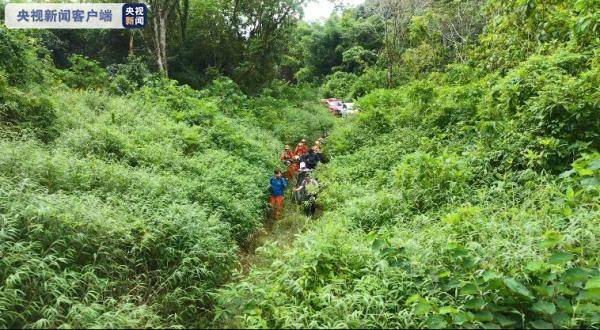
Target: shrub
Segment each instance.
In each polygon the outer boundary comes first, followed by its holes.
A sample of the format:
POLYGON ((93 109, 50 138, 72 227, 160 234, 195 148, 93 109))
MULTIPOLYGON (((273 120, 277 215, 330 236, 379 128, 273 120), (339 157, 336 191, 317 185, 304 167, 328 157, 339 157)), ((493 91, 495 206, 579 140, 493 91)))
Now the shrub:
POLYGON ((351 94, 352 98, 357 99, 377 89, 387 87, 387 79, 385 71, 377 68, 368 68, 364 73, 357 77, 353 84, 351 88, 351 94))
POLYGON ((110 89, 113 93, 121 95, 131 93, 145 85, 152 76, 145 62, 140 57, 130 57, 125 64, 115 64, 107 67, 107 71, 110 76, 110 89))
MULTIPOLYGON (((221 99, 166 80, 153 80, 125 98, 103 93, 57 89, 51 106, 53 118, 41 132, 60 131, 51 144, 43 145, 26 138, 16 139, 3 135, 0 140, 0 217, 6 220, 1 231, 6 234, 0 245, 0 255, 7 256, 0 261, 0 281, 7 284, 0 289, 0 327, 38 327, 162 327, 207 325, 214 302, 211 292, 228 280, 236 268, 238 245, 261 226, 266 207, 267 193, 265 183, 279 162, 278 157, 282 142, 252 119, 250 113, 226 115, 221 99)), ((45 110, 29 100, 13 104, 37 110, 28 118, 23 111, 2 113, 19 125, 41 124, 36 117, 45 110)), ((326 110, 314 107, 302 111, 297 120, 311 120, 327 114, 326 110)), ((21 92, 3 83, 10 101, 21 92)), ((261 102, 278 104, 286 101, 265 97, 261 102)), ((299 123, 300 127, 319 127, 317 123, 299 123)), ((286 114, 280 114, 279 120, 287 120, 286 114)))
MULTIPOLYGON (((342 182, 348 186, 335 186, 327 180, 326 194, 358 191, 363 194, 345 202, 329 205, 329 211, 285 253, 267 246, 263 255, 271 260, 266 267, 254 269, 242 282, 222 289, 217 296, 219 320, 225 324, 243 327, 403 327, 583 327, 596 325, 594 295, 598 273, 596 269, 598 247, 593 242, 597 225, 597 185, 584 190, 572 183, 587 185, 597 175, 596 156, 589 155, 574 163, 574 169, 562 176, 569 179, 563 182, 551 176, 521 173, 513 178, 496 178, 487 185, 476 185, 465 161, 456 155, 441 154, 438 159, 419 151, 403 157, 396 168, 396 180, 385 182, 371 172, 342 182), (358 225, 367 232, 353 230, 352 225, 358 225), (383 191, 377 184, 389 188, 383 191), (421 207, 408 209, 404 205, 421 207)), ((373 159, 347 156, 328 164, 321 175, 343 178, 343 171, 357 171, 373 159)))
POLYGON ((416 152, 411 154, 405 155, 403 159, 393 171, 394 175, 394 187, 400 191, 407 203, 409 203, 415 212, 422 212, 434 207, 439 207, 445 203, 455 200, 460 200, 461 197, 468 194, 467 188, 473 176, 471 169, 463 158, 457 155, 445 154, 435 157, 431 155, 420 152, 416 152))
POLYGON ((17 85, 25 85, 29 83, 38 83, 42 81, 45 67, 42 62, 38 59, 36 54, 37 48, 31 40, 27 38, 24 33, 11 31, 10 33, 4 26, 0 28, 0 72, 4 72, 5 79, 12 84, 17 85))
POLYGON ((0 121, 4 125, 32 131, 37 137, 44 141, 49 141, 57 135, 57 133, 52 126, 56 118, 54 105, 49 97, 41 94, 37 91, 23 92, 19 88, 10 87, 7 82, 7 78, 0 70, 0 121))
MULTIPOLYGON (((362 113, 333 127, 326 146, 332 160, 315 172, 323 188, 316 201, 325 208, 322 216, 286 251, 267 244, 260 252, 268 260, 240 280, 217 291, 217 325, 235 327, 354 328, 570 328, 598 327, 599 233, 600 164, 597 153, 600 130, 597 118, 597 59, 592 55, 590 34, 595 28, 591 5, 585 1, 511 2, 491 1, 485 9, 494 11, 480 44, 463 64, 448 65, 446 72, 424 73, 438 66, 441 54, 426 44, 402 53, 406 68, 393 68, 405 76, 405 83, 397 88, 372 90, 358 100, 362 113), (469 62, 483 59, 476 68, 469 62)), ((338 71, 327 78, 322 90, 326 96, 347 97, 353 75, 338 71)), ((412 29, 409 34, 428 32, 412 29)))
POLYGON ((81 88, 102 89, 106 87, 109 75, 106 70, 100 66, 98 62, 81 55, 75 54, 69 57, 69 60, 71 67, 61 73, 62 78, 66 85, 73 88, 81 88))
MULTIPOLYGON (((0 277, 6 285, 0 292, 0 303, 4 312, 0 322, 6 327, 21 327, 27 324, 52 327, 68 324, 81 327, 94 325, 107 326, 141 326, 165 324, 165 316, 172 314, 175 307, 178 316, 170 322, 176 323, 195 317, 210 300, 206 291, 224 280, 235 255, 228 228, 215 217, 209 217, 204 210, 191 204, 160 206, 155 199, 151 207, 142 198, 135 202, 125 192, 125 201, 109 197, 105 200, 92 192, 71 194, 56 190, 52 185, 56 178, 49 176, 47 180, 20 184, 3 178, 2 201, 5 221, 4 230, 8 234, 0 245, 0 250, 5 257, 0 262, 0 277), (177 306, 166 303, 178 294, 177 306), (118 319, 106 317, 112 313, 124 313, 118 319)), ((29 151, 33 146, 23 145, 8 146, 3 144, 4 152, 29 151)), ((54 160, 55 173, 61 173, 65 165, 54 160)), ((38 160, 37 166, 48 166, 38 160)), ((75 177, 68 179, 74 183, 75 177)), ((109 185, 113 180, 105 180, 109 185)))
POLYGON ((504 116, 516 120, 513 129, 528 135, 530 139, 539 143, 527 147, 540 158, 538 166, 560 171, 588 147, 599 148, 598 142, 600 137, 600 124, 594 119, 597 107, 597 92, 594 87, 598 81, 597 67, 586 71, 588 59, 583 55, 566 52, 558 52, 550 56, 534 56, 513 70, 493 87, 491 98, 491 108, 504 116))
POLYGON ((375 52, 365 49, 361 46, 353 46, 346 50, 342 54, 342 61, 344 65, 347 72, 351 72, 357 74, 364 72, 367 68, 375 63, 377 59, 375 52))
POLYGON ((353 84, 357 78, 357 76, 351 73, 339 71, 327 76, 325 84, 322 87, 322 92, 323 97, 328 98, 332 97, 343 98, 349 98, 350 96, 349 92, 351 89, 353 84))

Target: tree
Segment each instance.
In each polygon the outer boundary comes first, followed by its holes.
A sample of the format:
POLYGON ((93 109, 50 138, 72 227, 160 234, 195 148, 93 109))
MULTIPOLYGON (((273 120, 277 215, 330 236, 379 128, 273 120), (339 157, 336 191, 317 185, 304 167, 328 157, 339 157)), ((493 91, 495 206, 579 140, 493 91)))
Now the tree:
POLYGON ((384 54, 386 61, 388 86, 393 87, 393 71, 395 66, 399 63, 402 53, 407 47, 408 36, 407 36, 409 24, 412 17, 421 13, 431 5, 431 0, 373 0, 367 3, 382 16, 385 22, 384 41, 384 54))
POLYGON ((300 18, 301 7, 305 0, 257 0, 240 2, 240 24, 238 30, 246 32, 244 36, 244 54, 242 62, 236 71, 235 77, 244 87, 259 87, 266 82, 276 77, 276 67, 282 58, 288 42, 290 41, 294 25, 300 18))
POLYGON ((177 1, 177 6, 176 6, 180 22, 181 33, 181 37, 182 43, 185 42, 186 38, 187 26, 189 20, 190 6, 190 0, 180 0, 182 1, 177 1))
POLYGON ((154 52, 159 71, 168 76, 167 36, 169 19, 170 15, 178 4, 178 0, 147 0, 150 10, 151 29, 154 52))
POLYGON ((367 50, 360 46, 354 46, 343 52, 343 63, 345 67, 346 71, 356 73, 361 73, 376 61, 377 55, 372 51, 367 50))
POLYGON ((455 1, 448 5, 444 3, 437 8, 439 24, 439 29, 442 39, 443 45, 448 49, 453 51, 453 55, 461 62, 465 62, 467 56, 463 52, 464 46, 475 42, 482 31, 485 24, 485 19, 481 9, 484 4, 485 0, 465 0, 463 1, 455 1))

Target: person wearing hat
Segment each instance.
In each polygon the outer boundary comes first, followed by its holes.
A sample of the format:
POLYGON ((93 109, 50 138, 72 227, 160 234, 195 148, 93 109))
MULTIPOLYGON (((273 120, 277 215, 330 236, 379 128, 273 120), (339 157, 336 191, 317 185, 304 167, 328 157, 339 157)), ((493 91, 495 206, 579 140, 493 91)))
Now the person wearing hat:
POLYGON ((307 171, 307 174, 304 178, 299 186, 292 191, 299 195, 298 199, 305 204, 305 211, 308 216, 313 217, 316 209, 316 197, 318 190, 319 185, 316 179, 312 178, 312 176, 307 171))
MULTIPOLYGON (((296 180, 296 187, 299 187, 302 183, 307 175, 309 175, 310 171, 310 170, 306 165, 306 163, 301 161, 299 164, 299 169, 298 174, 296 180)), ((293 192, 294 199, 297 203, 301 203, 302 201, 302 196, 300 192, 294 189, 293 192)))
POLYGON ((306 140, 304 139, 302 139, 298 144, 295 149, 295 154, 301 157, 302 157, 308 153, 308 150, 306 144, 306 140))
POLYGON ((284 174, 284 177, 289 180, 292 178, 295 173, 295 169, 296 165, 294 163, 294 159, 295 155, 293 151, 291 150, 291 146, 289 145, 285 145, 285 148, 283 152, 280 157, 280 159, 284 164, 287 168, 287 169, 284 174))
POLYGON ((317 141, 313 147, 314 152, 319 163, 327 163, 328 161, 324 155, 321 148, 322 148, 322 144, 320 143, 316 143, 320 141, 317 141))
POLYGON ((304 161, 301 161, 299 164, 299 168, 298 175, 297 179, 296 186, 299 186, 304 179, 306 175, 310 172, 310 169, 309 169, 304 161))
POLYGON ((270 184, 269 188, 270 192, 270 204, 273 210, 275 220, 280 220, 284 204, 284 192, 288 185, 287 181, 282 175, 280 170, 276 169, 274 172, 275 175, 270 179, 270 184))

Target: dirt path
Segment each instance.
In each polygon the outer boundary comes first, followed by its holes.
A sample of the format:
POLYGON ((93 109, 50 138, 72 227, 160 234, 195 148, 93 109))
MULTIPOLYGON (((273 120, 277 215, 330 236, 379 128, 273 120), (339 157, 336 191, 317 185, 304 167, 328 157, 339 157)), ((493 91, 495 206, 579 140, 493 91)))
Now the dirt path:
POLYGON ((251 235, 240 251, 240 260, 243 274, 247 274, 253 267, 261 265, 264 261, 260 256, 259 249, 267 244, 274 244, 283 249, 290 247, 298 234, 304 231, 309 223, 314 220, 303 214, 302 207, 293 202, 289 190, 285 197, 285 205, 282 220, 276 221, 270 218, 265 222, 265 226, 260 230, 251 235))
POLYGON ((322 210, 317 206, 315 215, 311 218, 305 215, 303 206, 299 205, 295 203, 292 196, 293 184, 296 180, 292 179, 285 194, 284 201, 284 207, 282 219, 277 221, 272 218, 271 214, 268 214, 263 228, 252 234, 241 247, 239 255, 240 259, 242 277, 246 275, 253 267, 261 266, 269 262, 260 256, 261 247, 274 244, 279 248, 284 250, 290 247, 298 234, 304 231, 310 222, 317 218, 322 214, 322 210))

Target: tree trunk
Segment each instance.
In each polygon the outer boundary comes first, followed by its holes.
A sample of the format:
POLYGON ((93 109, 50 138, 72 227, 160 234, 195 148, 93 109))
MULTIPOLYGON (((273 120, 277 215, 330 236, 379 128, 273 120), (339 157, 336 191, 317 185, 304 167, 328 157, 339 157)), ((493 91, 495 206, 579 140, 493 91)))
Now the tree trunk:
POLYGON ((162 66, 163 70, 162 70, 167 77, 168 75, 167 50, 167 41, 166 37, 167 31, 167 13, 162 13, 165 15, 161 15, 160 19, 159 30, 160 30, 159 37, 159 41, 161 56, 161 58, 163 62, 162 66))
POLYGON ((129 46, 128 54, 130 57, 134 55, 134 36, 135 32, 134 31, 130 31, 129 46))
POLYGON ((388 60, 387 71, 387 80, 388 88, 392 88, 393 86, 393 64, 391 60, 388 60))
POLYGON ((167 32, 167 21, 166 12, 160 10, 154 14, 156 15, 153 19, 153 40, 155 48, 155 53, 157 64, 159 71, 163 73, 168 76, 167 53, 167 40, 166 36, 167 32))
POLYGON ((156 58, 157 65, 160 72, 165 72, 165 69, 163 65, 162 52, 160 47, 159 34, 160 26, 159 22, 158 13, 155 13, 152 20, 153 26, 153 33, 152 37, 154 45, 154 54, 156 58))
POLYGON ((189 17, 189 13, 190 1, 188 0, 182 0, 182 2, 178 1, 177 6, 179 13, 180 20, 181 34, 182 43, 186 43, 185 42, 187 35, 187 25, 189 17))
POLYGON ((154 53, 159 71, 168 76, 167 34, 169 14, 177 4, 179 0, 156 0, 152 1, 149 1, 152 13, 152 40, 154 44, 154 53))

